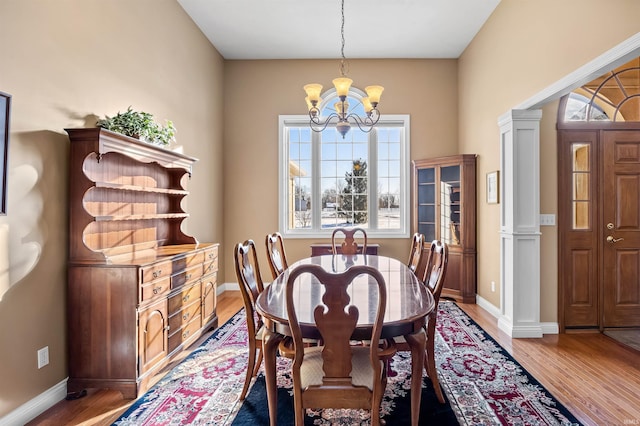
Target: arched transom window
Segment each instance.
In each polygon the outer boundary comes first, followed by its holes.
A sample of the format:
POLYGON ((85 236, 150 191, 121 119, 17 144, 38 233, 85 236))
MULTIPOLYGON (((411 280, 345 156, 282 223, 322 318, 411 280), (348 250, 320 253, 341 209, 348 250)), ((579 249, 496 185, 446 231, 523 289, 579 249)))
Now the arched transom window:
POLYGON ((563 119, 564 122, 580 122, 599 121, 622 122, 631 121, 640 123, 640 57, 573 91, 566 100, 563 119))

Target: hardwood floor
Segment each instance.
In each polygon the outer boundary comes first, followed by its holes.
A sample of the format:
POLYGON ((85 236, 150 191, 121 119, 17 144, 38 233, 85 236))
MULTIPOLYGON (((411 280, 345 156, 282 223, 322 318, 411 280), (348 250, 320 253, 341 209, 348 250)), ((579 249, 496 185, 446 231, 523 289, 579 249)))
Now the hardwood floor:
MULTIPOLYGON (((539 381, 585 425, 640 425, 640 352, 625 347, 608 337, 598 333, 547 335, 540 339, 512 339, 497 329, 497 319, 475 304, 459 304, 463 310, 506 349, 528 371, 539 381)), ((87 396, 73 401, 62 401, 32 421, 27 425, 110 425, 132 404, 133 400, 124 400, 119 392, 107 390, 88 390, 87 396)), ((226 292, 219 296, 218 311, 220 325, 242 308, 242 300, 239 292, 226 292)), ((176 360, 167 370, 157 376, 156 381, 180 360, 176 360)), ((200 341, 191 347, 196 348, 200 341)), ((207 333, 201 341, 211 334, 207 333)))

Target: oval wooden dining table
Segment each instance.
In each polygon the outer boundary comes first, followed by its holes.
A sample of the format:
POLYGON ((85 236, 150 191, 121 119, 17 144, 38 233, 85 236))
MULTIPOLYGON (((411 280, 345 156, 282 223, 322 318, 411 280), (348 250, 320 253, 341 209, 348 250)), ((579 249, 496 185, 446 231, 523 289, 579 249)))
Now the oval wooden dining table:
MULTIPOLYGON (((387 294, 387 303, 382 334, 382 338, 390 338, 404 336, 411 349, 412 365, 412 378, 420 378, 411 382, 411 425, 418 425, 421 399, 422 373, 426 341, 423 331, 428 316, 435 308, 435 303, 431 294, 415 275, 402 261, 389 257, 374 255, 343 255, 339 254, 318 256, 302 259, 292 264, 261 293, 256 302, 256 310, 264 318, 266 327, 263 344, 265 375, 270 421, 270 425, 276 425, 277 412, 276 357, 279 342, 286 336, 290 336, 286 307, 285 288, 290 272, 302 264, 319 264, 328 272, 342 272, 354 265, 369 265, 379 270, 385 279, 387 294)), ((294 297, 296 310, 304 338, 316 339, 320 337, 313 318, 313 311, 316 306, 322 304, 322 285, 312 279, 310 274, 302 274, 294 284, 294 297)), ((352 336, 352 340, 370 340, 375 314, 376 298, 368 293, 370 287, 363 276, 355 279, 351 287, 351 303, 357 307, 360 314, 357 327, 352 336)))

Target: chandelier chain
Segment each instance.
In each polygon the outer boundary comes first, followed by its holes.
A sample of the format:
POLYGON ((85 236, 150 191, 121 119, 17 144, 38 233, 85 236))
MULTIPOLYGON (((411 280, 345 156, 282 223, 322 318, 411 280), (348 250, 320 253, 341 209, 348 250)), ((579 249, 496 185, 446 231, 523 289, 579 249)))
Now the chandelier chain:
POLYGON ((341 60, 341 64, 340 68, 341 76, 346 76, 346 67, 345 60, 346 60, 344 52, 345 44, 345 40, 344 29, 345 23, 344 4, 344 0, 342 0, 341 5, 341 60))
POLYGON ((344 139, 346 134, 353 125, 357 125, 363 132, 369 133, 380 119, 380 113, 377 107, 384 87, 376 85, 365 87, 367 96, 362 98, 360 102, 365 114, 362 118, 354 108, 350 109, 348 98, 352 81, 347 75, 349 66, 345 54, 345 0, 341 0, 341 26, 340 30, 341 40, 341 50, 340 71, 341 77, 333 80, 336 93, 339 100, 334 104, 335 112, 331 112, 328 116, 322 116, 320 108, 324 108, 321 97, 322 85, 314 83, 305 85, 304 89, 307 95, 306 100, 308 107, 311 130, 321 133, 332 122, 335 126, 336 131, 340 133, 344 139))

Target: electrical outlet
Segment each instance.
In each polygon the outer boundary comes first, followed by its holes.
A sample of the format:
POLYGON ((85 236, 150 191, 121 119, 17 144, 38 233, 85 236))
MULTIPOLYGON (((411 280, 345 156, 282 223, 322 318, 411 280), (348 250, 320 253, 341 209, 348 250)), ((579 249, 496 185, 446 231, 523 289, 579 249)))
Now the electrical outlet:
POLYGON ((45 346, 45 347, 37 351, 38 366, 38 370, 39 369, 49 364, 49 351, 48 346, 45 346))
POLYGON ((495 286, 495 281, 491 281, 491 291, 494 292, 496 291, 495 286))

